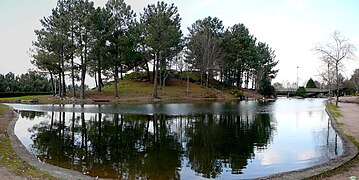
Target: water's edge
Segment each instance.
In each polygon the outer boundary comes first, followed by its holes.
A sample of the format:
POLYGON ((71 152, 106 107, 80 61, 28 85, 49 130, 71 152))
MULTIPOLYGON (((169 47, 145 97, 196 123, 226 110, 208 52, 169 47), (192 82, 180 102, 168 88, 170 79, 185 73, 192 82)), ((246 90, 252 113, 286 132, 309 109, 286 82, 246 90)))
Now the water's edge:
MULTIPOLYGON (((257 179, 301 179, 308 178, 312 176, 318 175, 324 172, 335 169, 354 158, 358 154, 358 150, 356 146, 349 140, 343 132, 337 125, 334 119, 326 108, 326 112, 330 119, 332 127, 341 139, 343 143, 343 147, 344 151, 342 155, 335 158, 325 163, 307 168, 299 170, 281 173, 259 178, 257 179)), ((77 171, 67 169, 55 166, 50 164, 42 163, 32 155, 30 153, 23 145, 17 137, 14 132, 14 128, 19 116, 12 107, 10 107, 16 115, 9 125, 7 129, 8 134, 10 138, 12 147, 15 151, 19 157, 27 162, 32 166, 40 170, 45 172, 58 179, 100 179, 88 176, 87 176, 77 171)))
MULTIPOLYGON (((8 134, 10 139, 12 148, 13 148, 16 153, 20 158, 28 163, 32 166, 56 178, 61 180, 74 179, 85 179, 83 180, 90 179, 95 179, 95 178, 88 176, 84 175, 81 173, 77 171, 67 169, 55 166, 50 164, 42 163, 31 154, 30 153, 21 142, 15 134, 14 131, 15 125, 19 117, 18 113, 15 112, 13 108, 12 109, 15 116, 8 126, 7 131, 8 134)), ((99 179, 101 178, 96 178, 99 179)))
POLYGON ((344 133, 338 126, 334 118, 327 108, 325 108, 325 110, 329 117, 331 124, 332 127, 338 135, 341 140, 342 140, 343 146, 344 151, 342 155, 332 159, 328 162, 310 167, 303 169, 276 174, 269 176, 263 177, 258 179, 303 179, 309 178, 313 176, 319 175, 327 171, 333 170, 339 167, 349 161, 353 159, 357 156, 359 152, 357 147, 350 141, 344 133))

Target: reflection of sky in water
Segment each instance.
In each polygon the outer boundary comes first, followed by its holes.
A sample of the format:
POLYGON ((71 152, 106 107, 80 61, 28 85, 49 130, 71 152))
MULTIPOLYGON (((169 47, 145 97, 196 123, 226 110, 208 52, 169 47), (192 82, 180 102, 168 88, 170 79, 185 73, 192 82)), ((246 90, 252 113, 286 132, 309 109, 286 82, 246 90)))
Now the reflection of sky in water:
MULTIPOLYGON (((78 112, 92 112, 90 113, 85 113, 85 120, 96 120, 97 116, 96 112, 104 112, 101 118, 112 120, 113 115, 107 113, 140 114, 160 114, 173 115, 167 121, 168 131, 180 140, 184 151, 186 151, 186 135, 183 122, 180 115, 207 114, 213 114, 215 118, 219 119, 219 115, 227 115, 247 117, 257 114, 270 114, 271 122, 270 122, 274 129, 271 141, 264 147, 259 148, 255 147, 252 159, 247 159, 247 165, 242 171, 243 175, 235 175, 231 173, 231 168, 223 162, 222 173, 216 178, 221 179, 254 178, 269 175, 276 173, 300 169, 319 164, 325 162, 334 157, 338 154, 342 154, 342 144, 340 138, 336 138, 335 133, 328 123, 328 117, 324 110, 323 99, 306 99, 302 100, 294 99, 279 99, 274 102, 249 101, 215 102, 208 102, 188 104, 159 104, 100 106, 96 105, 67 105, 63 106, 53 105, 37 105, 7 104, 16 109, 44 111, 68 111, 65 117, 72 117, 72 112, 76 112, 76 118, 77 126, 81 126, 81 121, 78 112)), ((41 122, 44 122, 45 116, 40 116, 30 120, 20 117, 15 126, 15 132, 23 144, 29 148, 32 142, 30 138, 32 134, 28 130, 41 122)), ((198 173, 194 172, 190 165, 186 156, 182 156, 182 165, 180 176, 183 179, 202 179, 198 173)), ((149 124, 148 132, 154 133, 152 120, 149 124)), ((75 138, 77 142, 81 141, 81 134, 75 134, 75 138)), ((71 121, 66 121, 65 126, 71 127, 71 121)), ((55 119, 59 119, 59 113, 55 113, 55 119)), ((52 113, 47 113, 48 118, 52 113)))
MULTIPOLYGON (((288 167, 286 171, 300 169, 310 166, 316 165, 335 157, 335 140, 336 138, 334 130, 330 127, 328 127, 328 116, 324 110, 324 105, 322 100, 314 99, 297 100, 279 100, 273 105, 274 115, 274 119, 276 122, 276 134, 273 138, 273 141, 266 150, 260 150, 255 153, 255 157, 243 172, 249 176, 246 177, 257 177, 256 172, 252 170, 258 168, 258 171, 270 173, 277 169, 288 167), (327 137, 329 142, 327 144, 327 137)), ((337 152, 338 155, 343 154, 342 143, 339 137, 337 139, 338 143, 337 152)))

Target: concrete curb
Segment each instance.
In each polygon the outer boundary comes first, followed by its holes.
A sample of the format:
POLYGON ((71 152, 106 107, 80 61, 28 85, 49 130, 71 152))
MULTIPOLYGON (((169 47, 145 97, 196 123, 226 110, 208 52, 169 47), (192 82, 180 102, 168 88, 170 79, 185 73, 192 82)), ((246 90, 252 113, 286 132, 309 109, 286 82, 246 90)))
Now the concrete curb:
POLYGON ((56 178, 60 180, 76 179, 81 180, 89 180, 96 179, 96 178, 88 176, 85 175, 77 171, 67 169, 59 167, 53 165, 40 162, 34 155, 30 154, 28 150, 24 147, 20 140, 17 137, 14 132, 14 130, 15 124, 18 119, 18 114, 13 111, 15 115, 15 116, 8 126, 7 131, 9 137, 11 142, 11 145, 14 150, 18 156, 32 166, 56 178))
POLYGON ((325 110, 329 117, 331 124, 332 127, 341 139, 343 143, 343 153, 342 155, 335 158, 326 163, 299 170, 276 174, 271 176, 260 178, 258 179, 305 179, 309 178, 313 176, 319 175, 327 171, 333 170, 341 166, 347 162, 355 158, 358 154, 358 149, 347 137, 342 130, 338 127, 334 118, 328 110, 327 107, 325 110))

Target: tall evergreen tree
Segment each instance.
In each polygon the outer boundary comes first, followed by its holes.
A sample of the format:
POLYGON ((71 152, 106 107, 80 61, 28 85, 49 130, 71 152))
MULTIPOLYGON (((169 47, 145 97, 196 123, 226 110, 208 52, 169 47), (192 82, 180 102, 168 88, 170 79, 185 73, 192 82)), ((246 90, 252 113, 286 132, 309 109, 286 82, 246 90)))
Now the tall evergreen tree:
POLYGON ((124 66, 124 57, 123 57, 126 46, 127 46, 126 41, 126 37, 130 28, 135 24, 135 19, 136 15, 129 5, 128 5, 122 0, 109 0, 106 4, 106 8, 110 15, 113 25, 111 31, 112 35, 109 42, 111 47, 113 56, 111 57, 109 65, 113 71, 115 91, 115 97, 118 98, 118 81, 119 77, 118 76, 121 72, 121 80, 124 66))
POLYGON ((101 93, 103 84, 102 79, 102 72, 105 68, 106 63, 104 61, 109 58, 110 58, 109 53, 109 49, 108 45, 111 34, 110 29, 111 31, 111 26, 113 26, 113 24, 110 18, 111 17, 109 13, 106 9, 98 7, 91 17, 92 21, 91 33, 94 39, 93 47, 91 49, 89 58, 91 59, 90 64, 90 70, 97 81, 96 80, 96 85, 98 89, 99 93, 100 91, 101 93))
POLYGON ((180 29, 180 23, 181 19, 178 13, 177 7, 173 4, 169 5, 163 2, 157 2, 157 4, 151 4, 147 6, 144 10, 144 12, 141 16, 141 22, 144 26, 144 36, 145 42, 149 48, 153 51, 154 55, 154 88, 153 97, 158 98, 157 84, 158 72, 160 66, 160 62, 166 59, 166 56, 169 50, 176 50, 179 45, 181 41, 182 33, 180 29))
POLYGON ((317 88, 315 83, 312 78, 310 78, 307 83, 306 86, 306 88, 317 88))
MULTIPOLYGON (((257 61, 258 63, 256 48, 256 39, 250 34, 248 29, 243 24, 239 23, 240 24, 236 24, 228 29, 225 34, 223 46, 226 51, 227 57, 227 63, 231 65, 226 67, 226 72, 230 72, 231 76, 236 80, 236 84, 238 89, 242 88, 243 80, 245 78, 245 87, 248 88, 250 74, 255 65, 257 61)), ((230 77, 225 79, 231 79, 230 77)))
POLYGON ((76 7, 76 15, 77 13, 79 19, 78 24, 78 28, 76 33, 76 37, 78 42, 78 53, 80 57, 80 69, 81 73, 80 80, 81 83, 80 88, 80 99, 84 99, 85 97, 85 81, 89 59, 89 55, 91 48, 93 44, 93 37, 91 33, 91 29, 92 25, 91 17, 95 10, 94 5, 94 3, 87 0, 83 1, 79 1, 79 3, 76 7))

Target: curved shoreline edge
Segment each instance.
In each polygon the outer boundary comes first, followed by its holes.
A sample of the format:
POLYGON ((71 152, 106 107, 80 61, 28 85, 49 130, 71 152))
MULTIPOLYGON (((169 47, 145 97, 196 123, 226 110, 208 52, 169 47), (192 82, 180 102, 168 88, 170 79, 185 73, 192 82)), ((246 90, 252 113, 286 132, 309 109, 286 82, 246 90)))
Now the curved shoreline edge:
POLYGON ((305 179, 322 174, 322 173, 333 170, 341 166, 347 162, 353 159, 357 156, 359 152, 357 147, 350 141, 344 133, 342 129, 339 128, 337 124, 335 119, 326 107, 325 110, 329 117, 330 122, 332 127, 341 139, 343 143, 343 154, 340 156, 336 157, 325 163, 317 165, 303 169, 292 171, 276 174, 270 176, 259 178, 258 179, 293 179, 305 179))
POLYGON ((25 161, 30 165, 56 178, 60 180, 76 179, 87 180, 97 179, 96 178, 88 176, 85 175, 77 171, 67 169, 44 163, 41 162, 32 155, 29 152, 17 137, 14 132, 14 128, 17 121, 19 117, 18 113, 16 113, 13 109, 13 114, 14 112, 15 116, 10 123, 7 129, 7 132, 11 142, 11 145, 14 150, 21 159, 25 161))
MULTIPOLYGON (((330 122, 332 127, 341 139, 343 143, 343 154, 325 163, 307 168, 298 170, 281 173, 259 178, 257 179, 303 179, 318 175, 327 171, 333 170, 339 167, 345 163, 351 160, 357 156, 359 152, 357 147, 350 141, 344 133, 338 126, 335 120, 327 108, 325 110, 329 117, 330 122)), ((63 168, 41 162, 28 152, 28 151, 17 137, 14 132, 14 128, 17 121, 19 117, 18 113, 15 112, 13 108, 11 108, 15 115, 8 127, 7 130, 11 143, 12 147, 17 154, 20 158, 28 163, 32 166, 40 170, 45 172, 54 177, 61 180, 74 179, 102 179, 100 178, 96 178, 85 175, 77 171, 63 168)))

